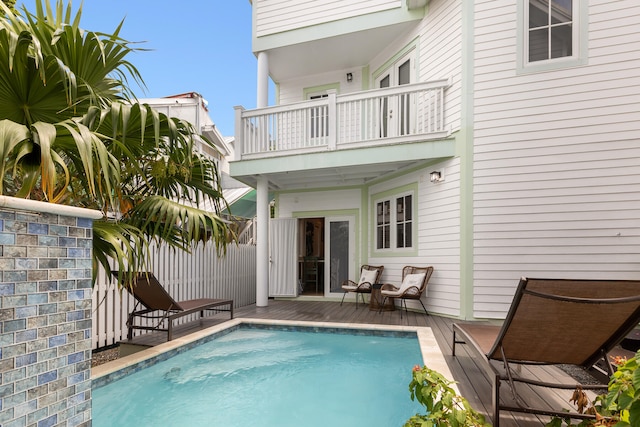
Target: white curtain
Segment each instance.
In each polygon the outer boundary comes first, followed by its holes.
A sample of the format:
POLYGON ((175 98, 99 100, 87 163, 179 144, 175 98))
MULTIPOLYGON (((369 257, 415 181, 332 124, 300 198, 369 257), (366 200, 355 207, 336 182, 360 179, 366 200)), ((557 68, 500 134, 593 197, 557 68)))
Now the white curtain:
POLYGON ((269 297, 276 297, 280 296, 295 297, 298 289, 297 282, 297 219, 293 218, 286 218, 282 219, 270 219, 270 266, 269 297))

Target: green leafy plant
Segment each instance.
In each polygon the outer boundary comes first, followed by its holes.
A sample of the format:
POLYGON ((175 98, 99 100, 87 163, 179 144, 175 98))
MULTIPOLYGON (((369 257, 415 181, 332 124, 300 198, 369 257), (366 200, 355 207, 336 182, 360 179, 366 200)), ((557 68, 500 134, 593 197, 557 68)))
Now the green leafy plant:
POLYGON ((434 426, 443 427, 482 426, 491 426, 485 420, 484 416, 473 409, 465 398, 457 394, 451 386, 452 382, 448 380, 439 373, 425 366, 421 368, 417 364, 413 369, 413 377, 409 387, 412 400, 416 400, 426 408, 426 414, 417 414, 413 416, 405 423, 405 427, 429 427, 434 426))
POLYGON ((565 419, 555 416, 547 426, 552 427, 560 427, 563 422, 568 426, 584 427, 588 426, 601 427, 640 427, 640 368, 640 351, 630 359, 619 358, 614 361, 617 369, 610 379, 607 393, 600 394, 590 403, 583 390, 577 388, 571 400, 578 406, 578 412, 595 415, 595 419, 583 420, 576 424, 572 424, 570 419, 565 419))
POLYGON ((86 30, 80 26, 82 7, 73 12, 70 0, 35 0, 35 13, 22 6, 20 14, 13 8, 14 0, 3 0, 0 4, 0 195, 17 197, 94 209, 103 212, 103 217, 93 222, 93 246, 94 278, 100 264, 109 276, 112 269, 119 271, 118 284, 127 285, 125 278, 138 271, 145 271, 152 242, 163 243, 175 249, 188 250, 200 242, 212 242, 221 253, 234 238, 233 231, 220 214, 227 204, 222 195, 221 181, 216 161, 198 152, 194 146, 200 142, 216 149, 191 123, 159 113, 148 105, 137 103, 129 80, 144 88, 142 77, 128 58, 134 53, 142 50, 120 36, 122 21, 111 34, 86 30))

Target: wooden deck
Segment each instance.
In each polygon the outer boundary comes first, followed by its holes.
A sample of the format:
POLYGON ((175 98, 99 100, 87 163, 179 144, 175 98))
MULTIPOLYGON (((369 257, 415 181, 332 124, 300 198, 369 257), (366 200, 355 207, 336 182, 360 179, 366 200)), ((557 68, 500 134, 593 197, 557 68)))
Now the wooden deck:
MULTIPOLYGON (((288 320, 335 322, 345 323, 402 325, 431 327, 442 352, 457 383, 461 394, 468 400, 475 409, 484 414, 491 423, 491 385, 465 344, 456 346, 456 357, 452 357, 452 324, 459 320, 436 316, 428 316, 419 312, 410 312, 401 319, 400 311, 376 312, 361 304, 356 308, 354 303, 345 303, 341 306, 339 302, 318 301, 299 299, 294 301, 270 300, 268 307, 257 307, 253 305, 235 309, 235 318, 256 318, 288 320)), ((537 404, 545 404, 557 409, 572 407, 569 402, 571 391, 560 394, 547 391, 533 391, 529 390, 522 393, 528 399, 534 399, 537 404)), ((548 418, 524 414, 502 413, 499 424, 503 427, 539 427, 547 423, 548 418)), ((223 313, 202 321, 180 326, 174 329, 174 337, 182 336, 192 332, 228 320, 228 313, 223 313)), ((542 379, 552 379, 564 378, 570 383, 576 382, 561 370, 552 367, 543 368, 538 367, 530 369, 532 375, 542 379)), ((133 342, 142 345, 153 346, 166 340, 166 334, 155 333, 133 338, 133 342)), ((505 389, 502 394, 509 394, 505 389)))

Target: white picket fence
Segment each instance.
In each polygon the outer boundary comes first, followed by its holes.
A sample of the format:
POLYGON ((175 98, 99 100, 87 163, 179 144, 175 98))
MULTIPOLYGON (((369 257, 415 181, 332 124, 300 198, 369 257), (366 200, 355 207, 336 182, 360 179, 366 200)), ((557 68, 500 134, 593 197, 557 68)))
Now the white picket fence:
MULTIPOLYGON (((200 245, 190 253, 172 250, 167 247, 161 247, 153 250, 150 262, 150 269, 173 298, 177 301, 199 298, 217 298, 232 299, 236 308, 256 303, 256 247, 252 245, 228 245, 226 256, 218 256, 212 244, 200 245)), ((128 314, 135 305, 135 301, 126 290, 119 290, 106 276, 104 271, 100 271, 93 291, 92 336, 92 348, 97 349, 115 344, 126 338, 127 332, 126 323, 128 314)), ((195 320, 197 315, 183 317, 177 324, 184 322, 195 320)), ((146 332, 136 329, 135 336, 146 332)))

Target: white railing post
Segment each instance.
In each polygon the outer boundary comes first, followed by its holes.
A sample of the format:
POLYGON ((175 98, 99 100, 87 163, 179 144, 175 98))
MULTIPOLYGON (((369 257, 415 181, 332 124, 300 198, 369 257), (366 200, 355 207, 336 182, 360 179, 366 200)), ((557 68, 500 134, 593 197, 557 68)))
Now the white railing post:
POLYGON ((338 126, 337 111, 336 100, 337 102, 336 90, 331 90, 327 91, 328 97, 328 140, 327 142, 328 146, 328 150, 332 151, 337 149, 337 140, 338 126))
POLYGON ((244 131, 243 120, 242 116, 245 109, 241 106, 234 106, 235 112, 235 147, 234 160, 240 160, 244 152, 244 137, 245 139, 244 131))

